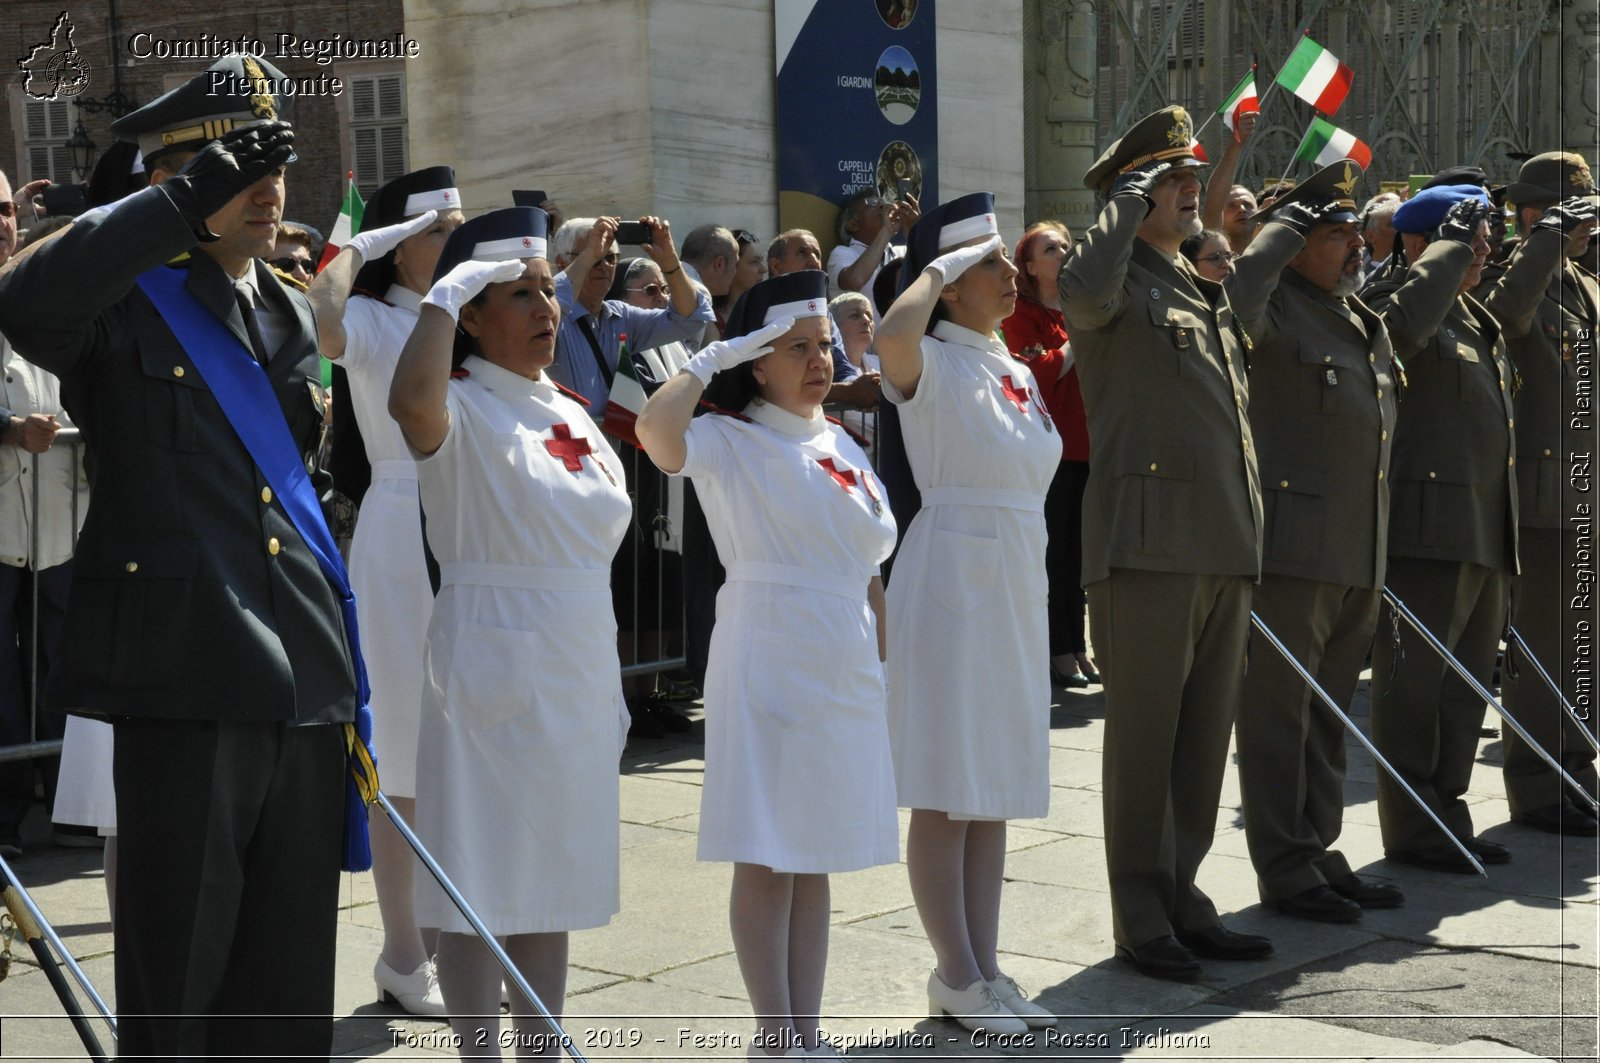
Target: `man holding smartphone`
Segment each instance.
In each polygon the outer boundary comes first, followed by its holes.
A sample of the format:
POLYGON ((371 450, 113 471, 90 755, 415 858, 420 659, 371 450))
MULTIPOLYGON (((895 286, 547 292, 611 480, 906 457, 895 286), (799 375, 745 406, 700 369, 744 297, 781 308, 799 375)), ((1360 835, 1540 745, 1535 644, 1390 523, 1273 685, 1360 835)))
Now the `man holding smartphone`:
POLYGON ((666 310, 648 310, 605 298, 615 276, 621 219, 610 217, 569 219, 556 233, 551 248, 556 266, 563 271, 556 278, 557 297, 562 309, 555 362, 548 371, 552 379, 582 396, 596 415, 604 408, 617 364, 621 336, 626 333, 631 349, 655 347, 673 340, 693 340, 713 318, 709 296, 695 286, 683 271, 667 219, 649 216, 639 218, 625 236, 648 238, 636 245, 662 269, 671 298, 666 310))
POLYGON ((903 181, 899 201, 889 199, 875 189, 862 190, 847 200, 839 215, 837 234, 839 242, 829 255, 826 268, 830 300, 846 291, 869 292, 879 271, 894 258, 890 242, 898 234, 903 236, 921 215, 917 202, 910 192, 909 181, 903 181))

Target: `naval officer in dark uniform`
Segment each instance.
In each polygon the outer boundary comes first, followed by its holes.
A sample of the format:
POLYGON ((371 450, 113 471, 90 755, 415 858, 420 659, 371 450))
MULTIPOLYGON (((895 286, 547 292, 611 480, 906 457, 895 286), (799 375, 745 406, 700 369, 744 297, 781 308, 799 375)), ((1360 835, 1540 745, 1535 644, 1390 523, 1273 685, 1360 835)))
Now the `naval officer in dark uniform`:
MULTIPOLYGON (((1253 609, 1339 705, 1349 707, 1372 640, 1385 573, 1389 491, 1386 475, 1396 415, 1394 355, 1382 320, 1353 295, 1362 280, 1362 247, 1354 191, 1363 169, 1349 160, 1327 166, 1251 219, 1265 222, 1225 283, 1239 320, 1252 340, 1250 419, 1258 449, 1266 518, 1262 580, 1254 590, 1253 609)), ((1332 847, 1343 826, 1345 729, 1272 645, 1258 638, 1253 641, 1236 736, 1247 842, 1263 902, 1295 916, 1329 922, 1355 922, 1364 907, 1394 907, 1404 899, 1397 887, 1358 880, 1344 856, 1332 847)))
POLYGON ((292 136, 270 81, 282 75, 260 59, 231 56, 211 68, 235 77, 218 93, 206 72, 113 124, 115 134, 140 145, 152 185, 99 216, 83 218, 0 280, 0 328, 27 358, 62 377, 97 468, 93 500, 79 541, 61 666, 51 674, 50 703, 114 722, 120 865, 115 934, 119 1051, 123 1057, 326 1057, 331 1047, 334 949, 346 763, 343 726, 356 711, 355 661, 335 591, 234 425, 252 418, 269 427, 292 465, 313 460, 322 423, 316 333, 308 302, 255 259, 270 252, 281 219, 292 136), (259 400, 230 422, 205 371, 223 346, 267 382, 249 382, 259 400), (224 343, 195 343, 192 337, 219 330, 224 343))
MULTIPOLYGON (((1389 266, 1363 289, 1363 300, 1383 317, 1406 378, 1393 444, 1387 585, 1481 683, 1489 685, 1517 564, 1516 483, 1512 369, 1498 322, 1471 295, 1487 259, 1489 198, 1481 186, 1455 185, 1422 190, 1395 212, 1397 245, 1389 266)), ((1375 745, 1461 842, 1488 864, 1510 861, 1506 847, 1475 836, 1466 795, 1486 705, 1402 619, 1397 626, 1386 607, 1372 657, 1372 735, 1375 745)), ((1437 870, 1471 873, 1474 869, 1400 787, 1382 774, 1377 778, 1380 825, 1387 858, 1437 870)))
MULTIPOLYGON (((1562 592, 1579 567, 1579 506, 1593 502, 1593 491, 1580 491, 1569 473, 1569 453, 1594 451, 1583 439, 1594 433, 1569 430, 1577 408, 1580 366, 1574 346, 1588 342, 1591 362, 1596 329, 1600 329, 1600 287, 1571 262, 1583 254, 1595 225, 1592 175, 1581 155, 1549 151, 1527 160, 1507 190, 1522 236, 1508 263, 1489 263, 1475 293, 1502 324, 1521 385, 1515 393, 1521 572, 1512 591, 1512 621, 1551 676, 1564 685, 1568 701, 1579 701, 1573 658, 1586 624, 1591 635, 1600 618, 1593 597, 1562 592)), ((1592 794, 1596 791, 1595 752, 1518 647, 1511 645, 1503 678, 1504 704, 1535 740, 1592 794)), ((1558 774, 1508 727, 1503 730, 1505 791, 1513 820, 1536 829, 1594 839, 1597 820, 1565 794, 1558 774)))
POLYGON ((1259 575, 1262 516, 1256 457, 1247 411, 1245 348, 1222 286, 1199 276, 1178 253, 1183 240, 1202 228, 1192 121, 1181 107, 1170 107, 1144 118, 1104 153, 1084 177, 1086 186, 1108 196, 1107 206, 1059 271, 1062 306, 1080 373, 1094 461, 1084 496, 1083 573, 1107 701, 1103 762, 1105 832, 1114 934, 1118 956, 1149 976, 1189 979, 1201 971, 1197 958, 1254 959, 1272 952, 1268 939, 1229 931, 1194 877, 1212 841, 1231 731, 1240 698, 1253 581, 1259 575))

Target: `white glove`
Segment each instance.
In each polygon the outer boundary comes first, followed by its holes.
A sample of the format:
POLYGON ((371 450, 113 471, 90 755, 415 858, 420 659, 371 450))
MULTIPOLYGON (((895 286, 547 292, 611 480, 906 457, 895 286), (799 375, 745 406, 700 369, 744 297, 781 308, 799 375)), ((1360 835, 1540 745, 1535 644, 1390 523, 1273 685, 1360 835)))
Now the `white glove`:
POLYGON ((765 343, 790 331, 795 326, 795 318, 787 317, 775 321, 753 332, 730 340, 713 342, 694 355, 679 372, 690 372, 708 387, 714 374, 753 360, 771 352, 773 348, 765 343))
POLYGON ((458 320, 460 309, 492 283, 513 281, 521 277, 526 265, 522 260, 514 259, 497 262, 484 262, 471 260, 458 264, 432 286, 422 303, 435 306, 445 311, 454 320, 458 320))
POLYGON ((364 262, 371 262, 388 254, 406 239, 427 229, 436 221, 438 214, 437 210, 430 210, 413 219, 368 231, 363 231, 353 236, 345 246, 354 249, 361 257, 364 262))
POLYGON ((1003 246, 1001 238, 996 235, 984 244, 958 248, 936 258, 924 268, 924 272, 934 271, 939 275, 941 287, 954 282, 971 267, 995 250, 1003 246))

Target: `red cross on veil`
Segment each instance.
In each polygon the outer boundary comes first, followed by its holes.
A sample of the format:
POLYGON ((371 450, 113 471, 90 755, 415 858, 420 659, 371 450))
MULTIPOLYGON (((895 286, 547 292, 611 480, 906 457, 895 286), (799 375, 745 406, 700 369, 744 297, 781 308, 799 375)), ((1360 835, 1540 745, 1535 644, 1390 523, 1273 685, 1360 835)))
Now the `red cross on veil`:
POLYGON ((581 457, 593 454, 591 443, 585 438, 573 438, 569 424, 559 423, 551 427, 553 439, 543 441, 544 446, 552 456, 562 461, 567 470, 575 473, 582 472, 581 457))
POLYGON ((1031 398, 1031 389, 1025 386, 1018 388, 1009 373, 1001 378, 1003 392, 1005 397, 1016 405, 1020 412, 1027 413, 1031 398))
POLYGON ((837 469, 832 458, 817 459, 818 463, 830 476, 836 482, 848 492, 853 487, 858 483, 855 471, 848 468, 842 471, 837 469))

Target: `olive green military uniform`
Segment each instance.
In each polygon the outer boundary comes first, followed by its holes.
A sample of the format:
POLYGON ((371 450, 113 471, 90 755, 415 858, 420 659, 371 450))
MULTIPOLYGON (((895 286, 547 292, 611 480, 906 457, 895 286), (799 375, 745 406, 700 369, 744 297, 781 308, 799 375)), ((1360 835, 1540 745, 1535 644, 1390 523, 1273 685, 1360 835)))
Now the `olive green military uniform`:
MULTIPOLYGON (((1392 449, 1388 586, 1476 678, 1488 686, 1506 617, 1510 582, 1517 568, 1516 497, 1512 370, 1498 325, 1481 303, 1457 292, 1473 263, 1473 249, 1458 241, 1436 240, 1398 280, 1382 276, 1363 291, 1363 298, 1384 320, 1407 377, 1392 449)), ((1474 834, 1465 800, 1486 705, 1402 619, 1397 626, 1386 608, 1373 654, 1372 735, 1381 752, 1454 834, 1466 838, 1474 834)), ((1429 819, 1388 776, 1378 777, 1380 825, 1386 851, 1407 852, 1447 843, 1429 819)))
MULTIPOLYGON (((1569 453, 1594 453, 1594 431, 1571 431, 1579 382, 1573 347, 1588 341, 1592 359, 1594 329, 1600 326, 1600 286, 1563 257, 1564 238, 1553 230, 1535 229, 1520 243, 1509 265, 1490 265, 1475 293, 1503 326, 1520 385, 1515 394, 1521 571, 1512 591, 1512 621, 1550 675, 1563 685, 1568 701, 1578 701, 1574 653, 1582 623, 1592 632, 1600 621, 1595 598, 1570 593, 1578 559, 1579 529, 1571 519, 1586 502, 1593 513, 1596 491, 1569 476, 1569 453)), ((1592 794, 1597 786, 1594 750, 1519 649, 1508 647, 1508 664, 1502 673, 1504 705, 1537 742, 1592 794)), ((1512 816, 1562 804, 1562 785, 1557 773, 1508 727, 1504 738, 1504 782, 1512 816)), ((1587 184, 1588 171, 1580 162, 1573 170, 1587 184)), ((1549 195, 1529 194, 1525 198, 1553 202, 1549 195)))
MULTIPOLYGON (((1107 714, 1103 764, 1104 820, 1115 941, 1132 948, 1169 934, 1206 930, 1219 922, 1216 909, 1194 880, 1212 840, 1232 724, 1237 710, 1249 624, 1250 588, 1259 571, 1262 518, 1255 452, 1247 416, 1244 347, 1224 290, 1136 235, 1147 212, 1137 198, 1114 197, 1060 270, 1062 304, 1081 378, 1094 462, 1086 488, 1083 523, 1084 567, 1094 645, 1106 686, 1107 714)), ((1127 167, 1179 153, 1176 165, 1192 165, 1188 116, 1174 107, 1182 127, 1146 129, 1158 116, 1150 116, 1101 158, 1127 167), (1151 130, 1155 145, 1138 143, 1151 130)))
MULTIPOLYGON (((1254 591, 1254 611, 1342 708, 1350 705, 1375 629, 1385 570, 1389 496, 1387 473, 1396 416, 1393 352, 1381 319, 1354 297, 1335 298, 1286 266, 1306 243, 1289 225, 1268 221, 1245 252, 1227 285, 1241 322, 1252 340, 1250 421, 1259 452, 1266 521, 1262 579, 1254 591)), ((1345 738, 1343 725, 1271 645, 1259 638, 1253 640, 1236 735, 1247 841, 1263 901, 1282 900, 1351 874, 1346 858, 1330 848, 1342 829, 1345 738)))

